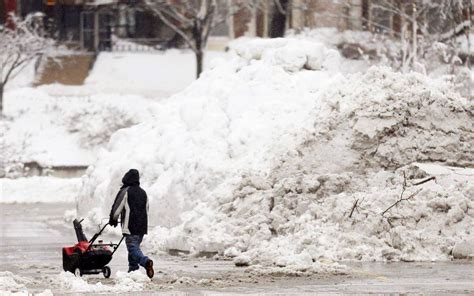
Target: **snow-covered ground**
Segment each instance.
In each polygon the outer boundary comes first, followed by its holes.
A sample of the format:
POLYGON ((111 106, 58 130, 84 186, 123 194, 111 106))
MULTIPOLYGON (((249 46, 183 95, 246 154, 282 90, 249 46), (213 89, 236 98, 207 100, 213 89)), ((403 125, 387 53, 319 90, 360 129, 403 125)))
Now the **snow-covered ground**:
POLYGON ((22 88, 7 92, 5 108, 5 115, 11 118, 3 121, 4 134, 2 138, 7 148, 6 154, 14 155, 24 162, 36 161, 44 166, 63 165, 88 165, 94 162, 98 149, 105 147, 111 135, 120 128, 129 127, 152 117, 154 105, 153 101, 134 95, 124 95, 98 94, 78 97, 70 96, 52 96, 41 88, 22 88))
MULTIPOLYGON (((159 98, 165 98, 184 89, 195 80, 196 75, 195 64, 195 55, 190 51, 177 50, 173 49, 164 52, 146 53, 101 53, 85 83, 84 89, 90 88, 101 93, 126 94, 136 94, 156 99, 159 98)), ((208 51, 205 56, 204 65, 207 67, 211 66, 215 60, 224 59, 227 53, 216 51, 208 51)))
MULTIPOLYGON (((90 73, 84 84, 79 86, 66 86, 57 84, 40 86, 40 89, 52 96, 61 96, 78 97, 91 96, 100 94, 117 96, 115 97, 130 95, 148 98, 156 101, 167 98, 171 95, 183 90, 195 80, 196 75, 194 54, 188 50, 180 50, 173 49, 163 52, 103 52, 99 54, 90 73)), ((220 51, 208 51, 205 56, 204 61, 205 68, 212 66, 214 62, 225 58, 227 53, 220 51)))

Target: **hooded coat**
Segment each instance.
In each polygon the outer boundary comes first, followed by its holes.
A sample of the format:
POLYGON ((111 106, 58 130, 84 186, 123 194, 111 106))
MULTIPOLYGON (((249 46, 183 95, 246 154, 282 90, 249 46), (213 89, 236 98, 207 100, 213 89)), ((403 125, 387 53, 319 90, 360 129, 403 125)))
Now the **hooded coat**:
POLYGON ((121 217, 122 233, 125 235, 142 235, 147 234, 148 224, 148 212, 149 206, 146 192, 140 187, 139 176, 138 170, 134 169, 130 169, 124 176, 122 180, 122 185, 116 197, 110 213, 109 223, 116 226, 119 216, 121 217))

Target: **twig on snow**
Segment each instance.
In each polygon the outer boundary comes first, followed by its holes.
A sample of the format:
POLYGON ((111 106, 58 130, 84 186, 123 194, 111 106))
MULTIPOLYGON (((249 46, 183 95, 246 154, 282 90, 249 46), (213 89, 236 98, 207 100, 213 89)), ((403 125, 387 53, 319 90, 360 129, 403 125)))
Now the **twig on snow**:
POLYGON ((354 204, 350 212, 349 217, 350 218, 352 217, 354 210, 356 210, 359 200, 360 199, 357 199, 354 204))
MULTIPOLYGON (((403 176, 404 178, 403 182, 402 191, 398 200, 386 209, 381 213, 382 216, 391 209, 399 204, 400 202, 409 200, 416 196, 422 190, 421 188, 416 191, 408 196, 409 197, 403 197, 407 187, 407 180, 405 172, 403 172, 403 176)), ((419 182, 413 185, 419 185, 427 182, 434 179, 436 177, 431 177, 427 179, 419 182)))
POLYGON ((436 180, 436 177, 434 176, 432 176, 426 179, 413 184, 415 186, 423 184, 428 182, 432 180, 436 180))
POLYGON ((422 190, 421 188, 419 189, 407 197, 405 198, 402 197, 399 199, 389 207, 385 210, 382 212, 382 216, 383 215, 392 208, 399 204, 400 202, 409 200, 410 199, 416 196, 422 190))

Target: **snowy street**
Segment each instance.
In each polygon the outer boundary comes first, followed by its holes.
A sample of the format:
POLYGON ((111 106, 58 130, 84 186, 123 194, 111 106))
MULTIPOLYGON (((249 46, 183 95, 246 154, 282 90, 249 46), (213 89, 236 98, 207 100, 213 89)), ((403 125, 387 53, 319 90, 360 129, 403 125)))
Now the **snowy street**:
MULTIPOLYGON (((235 267, 230 261, 219 261, 211 259, 192 259, 178 256, 160 255, 155 257, 157 276, 150 282, 146 284, 143 291, 134 293, 143 294, 150 292, 177 295, 209 295, 243 293, 250 295, 255 294, 266 294, 299 295, 319 293, 420 293, 453 294, 474 292, 473 272, 473 261, 438 262, 434 263, 348 263, 350 270, 347 274, 333 275, 329 274, 293 276, 280 276, 276 274, 261 276, 256 276, 246 268, 235 267)), ((39 204, 0 204, 1 210, 4 215, 1 221, 1 231, 0 254, 2 261, 0 272, 9 271, 25 280, 28 290, 35 293, 50 289, 55 294, 75 294, 60 286, 58 275, 61 271, 61 247, 70 245, 75 242, 73 227, 64 223, 63 215, 66 210, 73 208, 74 204, 39 204)), ((83 276, 89 285, 94 285, 99 282, 106 286, 114 284, 115 272, 127 270, 126 247, 122 245, 115 255, 111 263, 112 275, 111 279, 104 279, 101 275, 83 276)), ((110 237, 103 241, 116 241, 117 237, 110 237)))

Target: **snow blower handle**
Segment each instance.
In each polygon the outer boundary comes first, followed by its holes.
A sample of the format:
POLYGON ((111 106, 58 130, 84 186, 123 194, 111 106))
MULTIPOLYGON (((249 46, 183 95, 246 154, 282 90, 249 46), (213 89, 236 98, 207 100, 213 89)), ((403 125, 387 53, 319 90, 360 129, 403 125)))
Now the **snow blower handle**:
POLYGON ((91 246, 95 241, 101 234, 104 230, 109 224, 110 223, 106 223, 101 229, 98 233, 94 234, 94 235, 90 241, 89 242, 91 246))
POLYGON ((92 246, 96 239, 100 236, 103 231, 107 226, 108 225, 110 224, 108 223, 106 223, 101 229, 98 233, 94 234, 94 235, 91 239, 90 241, 89 239, 89 245, 87 249, 86 248, 86 252, 90 250, 92 246))
POLYGON ((112 255, 113 255, 120 245, 125 237, 126 236, 122 236, 121 240, 119 242, 116 246, 113 246, 114 250, 112 253, 112 255))
MULTIPOLYGON (((86 252, 90 250, 92 247, 96 239, 98 238, 108 225, 111 225, 108 223, 106 223, 101 229, 98 233, 94 234, 94 235, 90 241, 89 240, 89 245, 86 251, 86 252)), ((122 236, 122 237, 118 244, 110 244, 110 247, 111 245, 114 249, 114 251, 112 252, 112 256, 118 248, 125 237, 126 236, 122 236)), ((102 245, 106 245, 106 244, 100 244, 102 245)))

